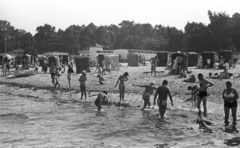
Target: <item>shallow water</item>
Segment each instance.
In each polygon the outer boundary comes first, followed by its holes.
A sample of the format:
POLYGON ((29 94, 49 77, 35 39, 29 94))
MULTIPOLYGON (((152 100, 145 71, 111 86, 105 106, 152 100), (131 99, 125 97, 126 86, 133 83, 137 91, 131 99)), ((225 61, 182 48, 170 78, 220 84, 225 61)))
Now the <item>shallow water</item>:
MULTIPOLYGON (((238 133, 231 132, 227 133, 223 126, 223 116, 218 114, 209 118, 215 125, 199 129, 199 125, 196 122, 196 112, 187 109, 185 110, 180 106, 167 111, 167 117, 165 121, 158 120, 158 110, 142 111, 138 109, 130 108, 118 108, 114 106, 104 106, 105 112, 96 112, 96 108, 92 102, 64 101, 62 100, 75 100, 74 96, 70 95, 65 95, 53 94, 50 98, 46 99, 27 97, 23 97, 4 93, 0 93, 0 147, 207 147, 227 147, 226 139, 230 139, 238 136, 238 133)), ((209 111, 215 113, 222 109, 218 106, 209 111)), ((209 103, 210 107, 216 105, 209 103)))

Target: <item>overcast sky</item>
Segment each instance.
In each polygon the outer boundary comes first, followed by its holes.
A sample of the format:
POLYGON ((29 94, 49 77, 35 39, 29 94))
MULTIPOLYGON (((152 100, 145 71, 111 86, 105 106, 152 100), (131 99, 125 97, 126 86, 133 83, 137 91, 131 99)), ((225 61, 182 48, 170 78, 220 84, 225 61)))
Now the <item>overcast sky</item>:
POLYGON ((134 21, 136 23, 149 23, 153 25, 160 24, 166 26, 175 27, 184 31, 184 28, 187 22, 201 22, 207 25, 209 22, 207 11, 210 10, 214 12, 225 12, 231 16, 236 12, 240 13, 240 0, 0 0, 0 20, 6 20, 10 22, 12 26, 18 29, 24 29, 28 32, 30 32, 34 35, 38 26, 42 26, 46 23, 56 27, 56 32, 59 28, 64 30, 71 25, 87 25, 92 22, 97 26, 114 24, 117 25, 124 20, 134 21))

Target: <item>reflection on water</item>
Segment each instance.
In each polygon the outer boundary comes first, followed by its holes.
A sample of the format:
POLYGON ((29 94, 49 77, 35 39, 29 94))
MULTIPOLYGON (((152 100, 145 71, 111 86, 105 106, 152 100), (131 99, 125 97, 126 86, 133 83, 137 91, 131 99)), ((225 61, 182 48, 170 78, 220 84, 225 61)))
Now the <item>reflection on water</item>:
MULTIPOLYGON (((130 108, 125 108, 110 106, 104 107, 105 112, 97 112, 93 102, 79 101, 72 95, 53 94, 49 99, 40 99, 26 98, 12 95, 0 94, 1 101, 0 106, 0 147, 24 146, 33 147, 37 146, 46 147, 57 147, 55 146, 70 147, 80 146, 87 147, 173 147, 186 147, 209 146, 213 147, 226 146, 226 140, 224 145, 224 139, 230 139, 235 136, 233 132, 226 135, 227 131, 221 130, 223 124, 217 125, 213 125, 202 123, 207 127, 201 128, 196 122, 196 113, 193 111, 180 109, 178 108, 166 111, 168 117, 163 120, 158 120, 158 110, 153 109, 146 111, 142 111, 138 109, 130 108)), ((223 122, 223 118, 221 115, 220 119, 214 117, 209 119, 218 120, 214 123, 223 122)))

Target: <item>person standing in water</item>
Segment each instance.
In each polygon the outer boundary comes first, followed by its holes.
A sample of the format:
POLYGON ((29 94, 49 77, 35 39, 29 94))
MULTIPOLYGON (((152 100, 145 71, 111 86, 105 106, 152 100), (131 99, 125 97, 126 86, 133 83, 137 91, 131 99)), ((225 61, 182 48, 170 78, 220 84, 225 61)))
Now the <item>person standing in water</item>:
POLYGON ((60 92, 63 92, 61 90, 60 79, 61 73, 60 68, 56 68, 56 72, 54 78, 55 82, 54 87, 54 93, 57 86, 58 84, 60 92))
POLYGON ((69 86, 69 92, 71 89, 71 74, 74 73, 73 69, 69 63, 68 65, 68 70, 67 75, 69 86))
POLYGON ((150 106, 151 102, 150 104, 150 99, 151 95, 153 95, 154 88, 155 89, 157 88, 153 86, 156 84, 153 82, 152 82, 148 85, 137 85, 133 84, 133 86, 144 87, 145 87, 145 90, 142 97, 144 101, 144 106, 142 108, 143 111, 147 106, 147 105, 150 106))
POLYGON ((81 101, 83 97, 83 93, 85 97, 85 101, 87 99, 86 90, 86 80, 87 82, 86 71, 84 70, 83 69, 82 74, 79 79, 80 83, 81 97, 81 101))
POLYGON ((100 92, 97 96, 96 100, 94 102, 98 109, 98 111, 101 111, 102 107, 102 102, 104 101, 105 102, 109 101, 107 99, 107 91, 102 91, 104 92, 100 92))
POLYGON ((124 101, 125 86, 124 82, 128 80, 128 76, 129 76, 128 72, 125 72, 123 75, 119 76, 119 77, 115 86, 115 88, 118 84, 119 82, 119 87, 120 97, 120 101, 124 101))
POLYGON ((150 60, 151 66, 151 77, 154 72, 156 77, 156 66, 158 65, 159 61, 157 54, 156 56, 151 58, 150 60))
POLYGON ((158 103, 159 109, 159 113, 162 120, 163 118, 167 108, 167 99, 169 96, 171 103, 172 107, 173 105, 172 97, 170 91, 170 89, 166 86, 168 85, 168 81, 167 80, 163 80, 162 85, 159 87, 158 88, 154 97, 154 106, 156 103, 156 99, 158 95, 157 105, 158 103))
POLYGON ((223 92, 222 97, 224 100, 224 104, 225 120, 225 126, 228 126, 229 124, 229 120, 228 122, 229 116, 230 108, 231 110, 231 112, 233 119, 232 125, 235 126, 236 126, 237 122, 237 108, 238 104, 237 99, 238 99, 238 95, 237 91, 233 88, 232 87, 232 83, 229 81, 227 81, 226 84, 226 88, 223 92))
POLYGON ((196 90, 195 93, 198 92, 197 102, 197 106, 199 111, 199 116, 201 116, 201 109, 200 104, 201 106, 201 101, 203 101, 204 113, 205 118, 207 115, 207 105, 206 107, 207 101, 207 97, 208 93, 207 92, 207 88, 214 86, 214 84, 210 82, 203 78, 203 74, 199 73, 198 75, 199 83, 199 89, 196 90))

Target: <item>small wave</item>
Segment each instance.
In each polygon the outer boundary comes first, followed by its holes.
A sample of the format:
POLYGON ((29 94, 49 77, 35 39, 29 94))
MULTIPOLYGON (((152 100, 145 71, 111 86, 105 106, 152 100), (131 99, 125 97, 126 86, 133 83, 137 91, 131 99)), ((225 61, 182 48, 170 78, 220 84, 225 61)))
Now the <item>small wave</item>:
POLYGON ((22 114, 9 113, 7 114, 0 114, 0 119, 28 119, 28 117, 26 115, 22 114))

